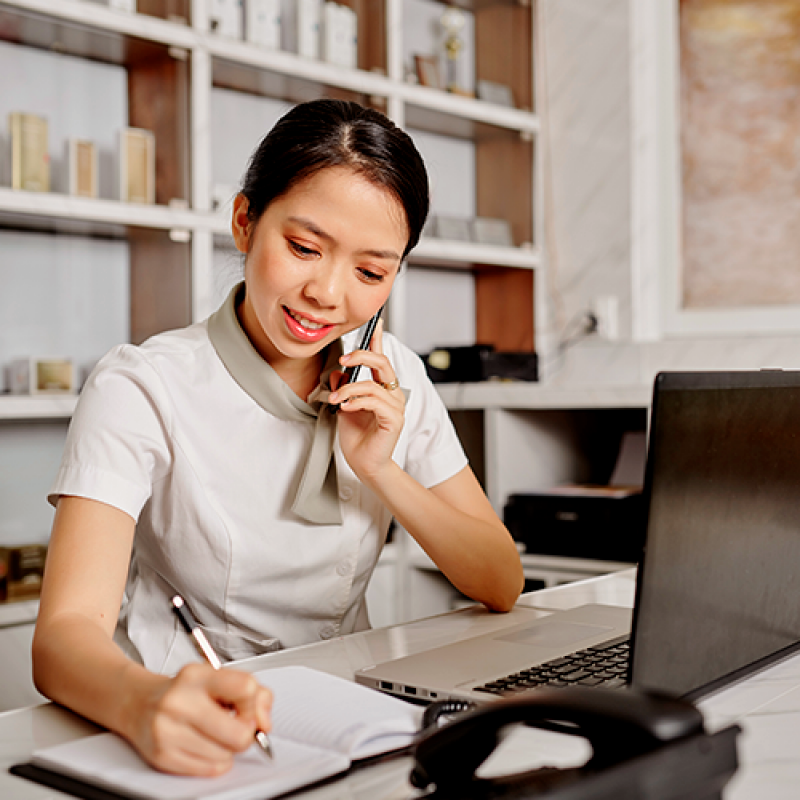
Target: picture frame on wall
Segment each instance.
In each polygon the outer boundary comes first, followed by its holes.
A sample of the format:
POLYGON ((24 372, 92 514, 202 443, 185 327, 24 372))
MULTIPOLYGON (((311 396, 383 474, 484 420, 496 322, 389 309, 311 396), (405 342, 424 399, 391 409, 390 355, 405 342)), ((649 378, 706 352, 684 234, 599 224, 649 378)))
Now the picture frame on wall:
POLYGON ((442 81, 437 60, 434 56, 419 54, 415 54, 414 59, 417 80, 420 85, 436 89, 442 89, 442 81))

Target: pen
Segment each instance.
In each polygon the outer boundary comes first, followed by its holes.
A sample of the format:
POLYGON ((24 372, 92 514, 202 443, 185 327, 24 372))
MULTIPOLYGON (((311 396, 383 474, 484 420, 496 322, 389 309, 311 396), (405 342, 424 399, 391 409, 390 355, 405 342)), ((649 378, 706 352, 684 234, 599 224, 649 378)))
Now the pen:
MULTIPOLYGON (((172 599, 172 608, 186 632, 192 637, 202 655, 215 670, 219 670, 222 666, 221 661, 211 646, 203 631, 198 624, 182 597, 176 594, 172 599)), ((266 754, 272 758, 273 754, 268 735, 263 730, 256 730, 255 739, 266 754)))

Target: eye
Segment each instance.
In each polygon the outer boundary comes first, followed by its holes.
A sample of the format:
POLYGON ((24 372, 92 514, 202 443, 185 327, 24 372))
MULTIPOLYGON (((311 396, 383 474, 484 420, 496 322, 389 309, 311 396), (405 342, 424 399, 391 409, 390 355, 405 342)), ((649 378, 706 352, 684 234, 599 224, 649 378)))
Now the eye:
POLYGON ((288 240, 289 247, 299 256, 305 258, 310 258, 318 255, 317 251, 311 248, 309 248, 294 240, 288 240))
POLYGON ((358 269, 361 275, 367 282, 376 283, 382 282, 384 279, 384 275, 373 271, 367 268, 359 267, 358 269))

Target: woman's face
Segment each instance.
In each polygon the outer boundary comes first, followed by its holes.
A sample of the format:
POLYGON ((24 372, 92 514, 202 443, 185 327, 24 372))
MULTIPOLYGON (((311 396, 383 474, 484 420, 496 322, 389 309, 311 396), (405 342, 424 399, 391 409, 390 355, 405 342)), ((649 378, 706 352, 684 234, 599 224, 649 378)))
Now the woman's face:
POLYGON ((409 236, 405 212, 400 202, 385 189, 375 185, 348 167, 332 167, 319 171, 272 202, 255 225, 247 219, 247 200, 239 194, 234 204, 233 231, 237 248, 246 254, 245 268, 246 292, 239 318, 258 352, 274 366, 285 360, 312 358, 336 338, 362 325, 385 304, 398 271, 409 236))

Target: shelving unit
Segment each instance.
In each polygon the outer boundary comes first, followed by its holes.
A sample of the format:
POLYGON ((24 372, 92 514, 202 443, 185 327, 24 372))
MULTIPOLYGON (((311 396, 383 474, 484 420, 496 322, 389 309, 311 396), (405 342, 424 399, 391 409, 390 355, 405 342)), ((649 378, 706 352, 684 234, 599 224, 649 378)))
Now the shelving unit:
MULTIPOLYGON (((465 0, 458 5, 474 17, 474 77, 510 86, 518 107, 508 107, 415 84, 408 81, 408 50, 417 44, 407 0, 346 0, 358 15, 358 69, 349 69, 223 37, 212 31, 209 0, 138 0, 138 13, 127 13, 87 0, 0 0, 0 44, 44 56, 122 69, 127 90, 126 124, 155 131, 157 177, 155 206, 119 203, 107 189, 98 200, 72 197, 58 191, 46 194, 10 190, 0 171, 0 232, 21 231, 66 242, 72 237, 121 243, 128 256, 128 340, 138 343, 154 333, 202 319, 215 309, 222 296, 215 268, 230 242, 228 218, 211 203, 218 170, 228 144, 213 140, 219 94, 246 102, 279 107, 320 95, 353 99, 381 110, 413 135, 444 137, 475 155, 469 171, 474 174, 472 216, 498 217, 510 222, 514 247, 424 238, 409 259, 408 272, 435 270, 474 282, 474 340, 505 350, 534 351, 534 312, 535 284, 542 281, 542 209, 540 124, 535 101, 534 48, 535 8, 528 0, 465 0)), ((497 420, 532 402, 520 394, 519 405, 497 406, 497 387, 447 389, 442 392, 455 414, 481 414, 486 433, 481 447, 490 497, 498 507, 508 486, 491 464, 507 455, 497 420)), ((55 422, 65 427, 76 402, 72 397, 0 397, 0 432, 55 422)), ((403 340, 417 329, 413 280, 397 281, 387 312, 388 326, 403 340)), ((235 130, 246 118, 226 122, 241 174, 255 140, 237 148, 235 130)), ((447 187, 434 184, 433 212, 448 208, 447 187)), ((0 365, 24 353, 4 351, 3 330, 0 326, 0 365)), ((441 312, 459 322, 464 315, 450 305, 441 312)), ((410 560, 390 554, 386 557, 406 571, 410 560)), ((395 583, 401 595, 406 577, 402 571, 395 583)), ((98 342, 102 352, 115 342, 98 342)), ((509 396, 520 389, 500 389, 509 396)), ((103 165, 111 169, 111 153, 103 165)))

